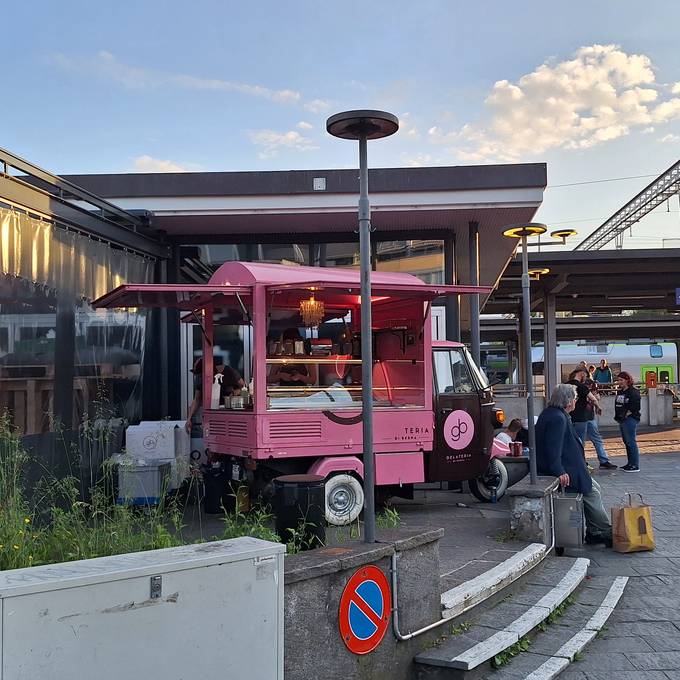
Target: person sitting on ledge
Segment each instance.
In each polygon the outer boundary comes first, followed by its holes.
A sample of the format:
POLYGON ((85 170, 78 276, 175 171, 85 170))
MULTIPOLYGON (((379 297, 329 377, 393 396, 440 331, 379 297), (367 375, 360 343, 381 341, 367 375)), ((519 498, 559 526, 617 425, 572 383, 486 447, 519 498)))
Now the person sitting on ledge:
POLYGON ((586 523, 586 544, 604 543, 609 548, 612 544, 612 531, 609 517, 602 504, 601 491, 597 482, 591 478, 586 462, 583 444, 576 432, 569 414, 574 409, 577 397, 576 388, 570 384, 560 384, 553 390, 547 406, 540 415, 535 429, 537 469, 539 474, 558 478, 561 486, 566 487, 567 492, 575 492, 583 494, 584 511, 586 523))

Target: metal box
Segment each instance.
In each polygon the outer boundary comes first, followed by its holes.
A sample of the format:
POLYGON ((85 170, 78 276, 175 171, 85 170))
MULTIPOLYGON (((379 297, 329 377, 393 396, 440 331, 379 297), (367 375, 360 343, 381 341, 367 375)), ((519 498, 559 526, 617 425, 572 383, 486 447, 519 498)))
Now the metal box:
POLYGON ((579 548, 583 546, 584 532, 585 528, 583 506, 583 496, 579 493, 558 493, 553 495, 555 543, 556 548, 579 548))
POLYGON ((198 678, 247 678, 251 680, 281 680, 283 676, 283 545, 248 537, 231 540, 0 572, 0 680, 90 678, 101 680, 136 678, 171 680, 194 680, 198 678))
POLYGON ((149 461, 142 465, 122 460, 122 456, 118 463, 118 486, 117 503, 131 505, 156 505, 169 490, 171 467, 170 463, 155 461, 149 461))

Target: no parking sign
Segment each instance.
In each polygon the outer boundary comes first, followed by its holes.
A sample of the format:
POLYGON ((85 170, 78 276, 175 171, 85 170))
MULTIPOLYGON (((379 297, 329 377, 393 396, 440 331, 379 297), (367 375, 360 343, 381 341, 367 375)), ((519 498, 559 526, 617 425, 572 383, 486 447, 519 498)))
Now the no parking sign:
POLYGON ((366 654, 372 651, 379 645, 387 630, 391 611, 391 596, 390 589, 386 576, 378 567, 370 565, 357 570, 349 580, 342 594, 339 609, 339 628, 343 641, 349 650, 355 654, 366 654))

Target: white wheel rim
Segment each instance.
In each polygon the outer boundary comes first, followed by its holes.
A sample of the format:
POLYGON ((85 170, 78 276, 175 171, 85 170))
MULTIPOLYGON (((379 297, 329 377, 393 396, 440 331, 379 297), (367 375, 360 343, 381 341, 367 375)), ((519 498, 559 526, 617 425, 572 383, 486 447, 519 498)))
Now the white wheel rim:
POLYGON ((348 474, 336 474, 326 480, 326 518, 329 524, 339 526, 348 524, 354 521, 360 515, 363 505, 363 490, 360 481, 348 474))

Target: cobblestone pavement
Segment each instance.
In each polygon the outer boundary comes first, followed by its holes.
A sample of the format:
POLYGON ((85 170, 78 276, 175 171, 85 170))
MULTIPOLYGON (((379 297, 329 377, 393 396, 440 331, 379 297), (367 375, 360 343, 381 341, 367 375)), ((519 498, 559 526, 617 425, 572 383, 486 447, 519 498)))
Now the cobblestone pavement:
MULTIPOLYGON (((596 473, 603 490, 605 508, 617 504, 626 491, 638 491, 651 507, 657 546, 655 551, 625 555, 600 547, 590 548, 582 553, 591 560, 590 575, 620 575, 630 577, 625 593, 602 635, 586 648, 583 660, 575 663, 559 679, 568 680, 680 680, 680 453, 648 453, 642 454, 640 474, 628 474, 618 471, 596 473)), ((624 464, 626 459, 612 458, 615 463, 624 464)), ((654 438, 662 440, 658 432, 654 438)))

